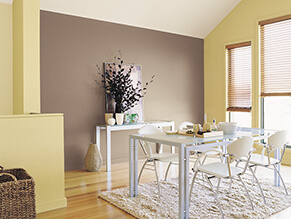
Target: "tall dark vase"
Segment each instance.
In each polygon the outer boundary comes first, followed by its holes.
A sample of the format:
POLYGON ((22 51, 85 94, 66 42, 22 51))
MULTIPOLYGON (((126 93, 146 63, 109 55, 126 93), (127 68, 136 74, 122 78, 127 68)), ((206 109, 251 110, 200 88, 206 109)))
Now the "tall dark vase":
POLYGON ((115 107, 115 113, 122 113, 123 111, 123 106, 121 102, 116 102, 115 107))
POLYGON ((117 124, 118 125, 122 125, 124 121, 123 106, 122 99, 123 99, 121 95, 117 95, 119 96, 116 96, 115 101, 115 116, 117 124))
POLYGON ((123 113, 123 105, 122 101, 123 97, 122 95, 116 95, 115 100, 115 113, 123 113))

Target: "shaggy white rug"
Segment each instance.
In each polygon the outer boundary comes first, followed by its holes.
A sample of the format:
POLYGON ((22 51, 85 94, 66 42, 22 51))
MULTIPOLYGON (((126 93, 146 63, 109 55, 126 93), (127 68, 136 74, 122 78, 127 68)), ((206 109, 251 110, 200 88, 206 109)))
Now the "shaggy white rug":
MULTIPOLYGON (((221 204, 224 212, 225 218, 255 218, 260 219, 265 218, 290 206, 291 204, 291 196, 286 196, 283 187, 273 187, 273 181, 268 179, 259 179, 266 198, 267 205, 264 204, 261 194, 257 185, 252 186, 250 177, 243 177, 254 205, 255 210, 252 210, 242 185, 236 180, 233 181, 231 193, 228 194, 229 180, 223 180, 220 187, 219 198, 221 204)), ((129 198, 129 192, 128 187, 109 191, 103 192, 98 196, 110 203, 134 216, 138 218, 178 218, 178 198, 179 194, 178 187, 178 181, 176 177, 175 179, 171 179, 166 182, 160 182, 161 190, 161 197, 159 197, 156 182, 145 183, 139 185, 139 195, 133 198, 129 198)), ((213 194, 209 189, 197 184, 195 184, 191 197, 190 212, 190 218, 197 219, 208 218, 221 218, 221 215, 213 194)), ((288 190, 291 191, 291 186, 287 185, 288 190)), ((215 186, 216 185, 214 180, 212 180, 215 186)), ((192 180, 192 175, 190 179, 192 180)))

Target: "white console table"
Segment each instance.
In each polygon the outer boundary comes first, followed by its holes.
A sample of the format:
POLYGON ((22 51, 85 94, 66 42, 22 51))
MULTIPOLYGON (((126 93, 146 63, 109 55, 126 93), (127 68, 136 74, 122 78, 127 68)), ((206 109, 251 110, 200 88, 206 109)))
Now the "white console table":
MULTIPOLYGON (((132 130, 138 129, 147 124, 154 125, 158 127, 170 127, 172 131, 173 130, 175 129, 175 125, 174 121, 146 121, 148 122, 132 124, 114 125, 104 125, 106 124, 100 125, 96 125, 96 143, 100 151, 100 133, 101 129, 105 129, 106 131, 106 171, 109 172, 111 171, 111 132, 113 131, 132 130)), ((172 153, 174 153, 174 147, 172 147, 172 153)))

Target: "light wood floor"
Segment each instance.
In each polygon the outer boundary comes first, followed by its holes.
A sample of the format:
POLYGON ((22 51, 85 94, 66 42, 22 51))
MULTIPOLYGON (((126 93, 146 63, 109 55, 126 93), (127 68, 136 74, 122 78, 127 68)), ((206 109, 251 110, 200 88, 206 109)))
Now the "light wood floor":
MULTIPOLYGON (((67 208, 58 209, 56 210, 38 214, 37 219, 65 218, 68 219, 103 218, 101 219, 110 218, 133 218, 133 217, 97 197, 99 192, 128 186, 128 163, 112 164, 112 172, 110 173, 105 172, 105 167, 102 167, 101 172, 87 172, 83 170, 66 171, 65 176, 65 193, 67 198, 68 204, 67 208)), ((291 207, 270 217, 272 219, 283 219, 291 218, 291 207)), ((287 166, 282 166, 281 171, 285 181, 291 183, 291 167, 287 166)), ((155 180, 154 172, 150 171, 145 171, 142 176, 141 183, 155 180)), ((272 178, 273 174, 272 170, 265 170, 261 168, 258 175, 260 177, 267 177, 272 178)), ((177 167, 172 167, 168 177, 176 177, 178 171, 177 167)), ((162 176, 166 168, 166 164, 160 164, 158 165, 160 176, 162 176)), ((141 166, 143 161, 139 161, 139 167, 141 166)))

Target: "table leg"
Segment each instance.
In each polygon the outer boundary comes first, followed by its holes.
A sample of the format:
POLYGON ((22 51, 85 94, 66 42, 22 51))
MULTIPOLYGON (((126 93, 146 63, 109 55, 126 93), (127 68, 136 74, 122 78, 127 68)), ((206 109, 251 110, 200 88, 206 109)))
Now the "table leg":
POLYGON ((185 159, 184 161, 185 157, 184 158, 185 151, 184 144, 182 144, 179 148, 179 217, 180 219, 184 219, 185 217, 185 196, 186 195, 185 192, 185 159))
POLYGON ((129 141, 129 195, 130 197, 134 197, 135 186, 134 181, 134 168, 135 170, 134 165, 134 139, 130 138, 129 141))
POLYGON ((106 151, 106 171, 109 172, 111 171, 111 127, 109 126, 107 126, 106 131, 106 146, 107 144, 106 148, 107 146, 106 151))
MULTIPOLYGON (((163 151, 163 145, 158 143, 156 143, 156 152, 157 154, 161 154, 163 151)), ((158 126, 159 129, 162 129, 162 127, 158 126)))
MULTIPOLYGON (((276 186, 280 186, 280 179, 278 173, 277 174, 276 170, 274 170, 274 185, 276 186)), ((276 149, 278 150, 275 150, 274 154, 274 158, 280 160, 280 149, 276 149)), ((281 164, 278 164, 277 167, 278 171, 280 171, 281 164)))
POLYGON ((110 189, 111 191, 112 187, 112 181, 111 172, 108 172, 107 175, 107 189, 110 189))
POLYGON ((185 218, 189 218, 189 161, 190 151, 187 147, 183 147, 185 148, 184 161, 184 184, 185 190, 184 188, 185 198, 185 218))
MULTIPOLYGON (((175 130, 175 126, 174 121, 170 127, 171 131, 174 131, 175 130)), ((173 146, 171 146, 171 153, 175 153, 175 147, 173 146)))
POLYGON ((161 154, 163 151, 163 144, 156 143, 156 153, 161 154))
POLYGON ((137 196, 138 194, 138 140, 135 140, 134 145, 134 188, 135 186, 134 196, 137 196))
POLYGON ((100 132, 101 128, 98 126, 96 126, 96 143, 99 150, 100 152, 100 132))
MULTIPOLYGON (((227 145, 224 144, 222 147, 223 154, 226 154, 227 152, 227 145)), ((227 159, 225 156, 223 159, 224 164, 225 163, 227 163, 227 159)), ((227 140, 222 140, 225 141, 227 140)))

